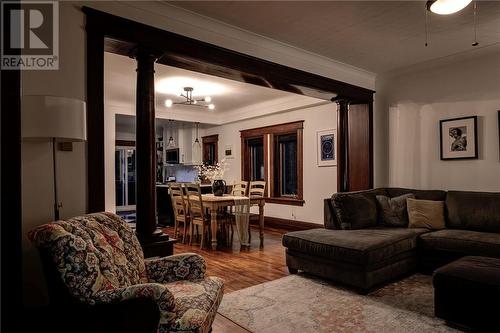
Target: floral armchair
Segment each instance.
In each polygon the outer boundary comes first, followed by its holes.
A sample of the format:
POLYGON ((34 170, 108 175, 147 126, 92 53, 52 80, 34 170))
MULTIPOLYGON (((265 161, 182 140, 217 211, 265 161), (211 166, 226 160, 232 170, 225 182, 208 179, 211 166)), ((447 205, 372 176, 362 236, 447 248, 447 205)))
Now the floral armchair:
POLYGON ((159 311, 157 331, 161 333, 166 332, 209 332, 223 295, 223 281, 216 277, 205 277, 206 264, 203 258, 196 254, 188 253, 150 260, 144 260, 143 251, 132 229, 117 215, 109 213, 95 213, 39 226, 29 233, 29 239, 41 250, 43 264, 51 266, 59 277, 68 294, 67 297, 61 297, 50 290, 52 285, 49 281, 49 293, 51 298, 71 300, 93 306, 118 304, 137 299, 146 299, 154 302, 159 311))

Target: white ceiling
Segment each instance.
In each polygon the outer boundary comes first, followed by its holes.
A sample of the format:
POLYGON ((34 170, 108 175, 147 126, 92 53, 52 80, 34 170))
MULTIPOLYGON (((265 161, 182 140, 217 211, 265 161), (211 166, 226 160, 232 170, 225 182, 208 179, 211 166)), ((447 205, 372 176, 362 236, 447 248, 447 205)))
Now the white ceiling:
MULTIPOLYGON (((217 77, 168 66, 155 64, 155 87, 160 90, 169 92, 156 92, 156 114, 158 118, 200 122, 211 124, 220 124, 282 111, 291 108, 316 104, 324 102, 318 99, 249 84, 217 77), (194 87, 194 97, 198 91, 211 91, 212 102, 215 106, 215 110, 193 106, 175 105, 168 109, 164 104, 166 99, 171 99, 175 102, 184 100, 180 95, 185 84, 194 87), (168 85, 164 84, 166 79, 168 85)), ((136 60, 127 57, 109 53, 105 53, 105 74, 104 78, 105 94, 105 107, 113 107, 116 113, 127 114, 135 114, 136 70, 136 60)), ((203 98, 204 94, 198 97, 203 98)))
POLYGON ((420 1, 168 1, 174 5, 246 30, 376 73, 383 73, 430 60, 481 49, 483 54, 486 48, 493 50, 498 49, 492 46, 500 44, 500 1, 478 1, 478 35, 479 46, 471 47, 474 38, 472 4, 460 12, 449 16, 430 14, 430 44, 425 48, 425 0, 420 1))

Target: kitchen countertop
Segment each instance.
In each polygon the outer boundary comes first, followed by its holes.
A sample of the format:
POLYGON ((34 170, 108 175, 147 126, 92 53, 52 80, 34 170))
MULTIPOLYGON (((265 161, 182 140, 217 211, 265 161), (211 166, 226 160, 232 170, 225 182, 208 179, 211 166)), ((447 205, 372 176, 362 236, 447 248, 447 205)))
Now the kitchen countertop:
MULTIPOLYGON (((168 184, 161 184, 157 183, 156 186, 159 187, 168 187, 168 184)), ((211 187, 211 184, 200 184, 200 187, 211 187)), ((187 184, 190 182, 178 182, 181 184, 187 184)))

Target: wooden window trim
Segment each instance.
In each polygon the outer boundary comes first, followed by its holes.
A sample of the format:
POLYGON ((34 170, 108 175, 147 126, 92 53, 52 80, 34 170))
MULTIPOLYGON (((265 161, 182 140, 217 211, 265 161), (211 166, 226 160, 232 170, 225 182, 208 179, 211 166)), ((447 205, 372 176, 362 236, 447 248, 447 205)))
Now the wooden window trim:
POLYGON ((215 135, 203 136, 202 139, 202 160, 205 161, 206 159, 206 155, 205 157, 206 151, 206 145, 211 144, 215 144, 214 159, 213 163, 218 163, 218 134, 213 134, 215 135))
POLYGON ((241 160, 241 171, 242 179, 249 180, 249 163, 247 163, 249 156, 248 148, 246 141, 253 138, 263 138, 264 146, 264 177, 267 183, 266 198, 266 202, 270 203, 299 206, 303 206, 305 202, 303 199, 303 128, 304 120, 293 122, 244 130, 240 130, 242 159, 241 160), (287 197, 278 197, 272 196, 275 192, 274 183, 274 172, 273 162, 275 154, 274 144, 276 135, 297 134, 297 198, 287 197))
POLYGON ((214 134, 216 135, 203 136, 202 139, 202 143, 218 143, 218 134, 214 134))
POLYGON ((135 147, 135 141, 129 140, 116 140, 115 142, 115 146, 126 146, 135 147))

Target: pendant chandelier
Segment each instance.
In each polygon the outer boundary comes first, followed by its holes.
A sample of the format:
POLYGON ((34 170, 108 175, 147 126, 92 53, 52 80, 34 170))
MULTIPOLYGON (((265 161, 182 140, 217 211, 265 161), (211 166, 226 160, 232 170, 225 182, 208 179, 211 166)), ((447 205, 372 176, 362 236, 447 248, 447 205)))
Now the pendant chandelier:
POLYGON ((192 147, 192 158, 193 164, 198 165, 196 164, 201 164, 202 156, 202 147, 198 137, 198 133, 199 123, 197 122, 196 124, 195 122, 196 134, 195 140, 192 147))
POLYGON ((194 106, 198 107, 207 108, 211 110, 215 109, 215 105, 211 102, 212 100, 210 96, 207 96, 202 99, 197 99, 193 98, 193 87, 183 87, 184 93, 181 93, 180 96, 185 98, 185 100, 181 102, 175 102, 168 98, 165 102, 165 106, 169 108, 175 105, 181 105, 194 106))

